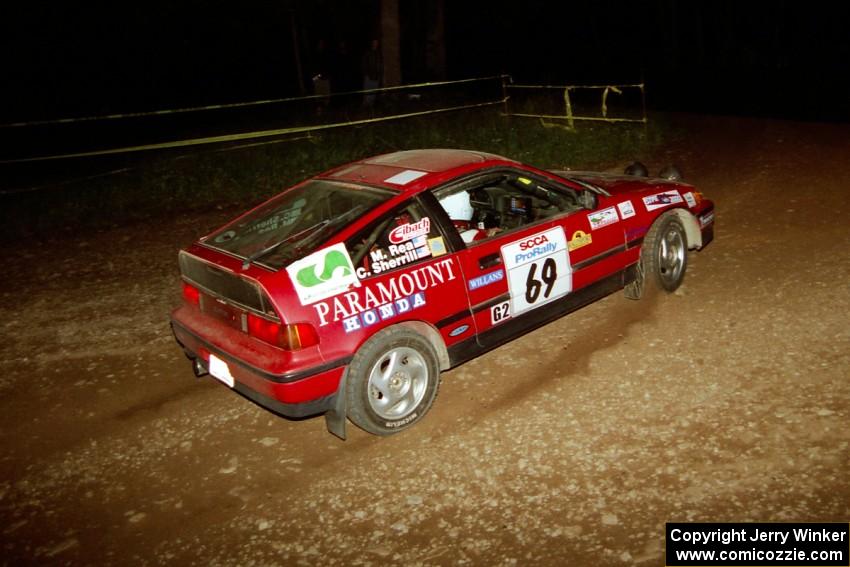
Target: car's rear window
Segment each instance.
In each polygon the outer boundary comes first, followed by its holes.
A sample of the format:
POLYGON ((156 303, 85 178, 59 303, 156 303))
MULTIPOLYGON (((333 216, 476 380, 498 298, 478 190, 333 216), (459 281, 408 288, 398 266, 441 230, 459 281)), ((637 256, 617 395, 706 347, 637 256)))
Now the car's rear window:
POLYGON ((351 222, 394 195, 392 192, 353 184, 322 180, 312 180, 277 196, 242 218, 227 225, 204 240, 204 244, 269 267, 278 269, 314 250, 351 222))

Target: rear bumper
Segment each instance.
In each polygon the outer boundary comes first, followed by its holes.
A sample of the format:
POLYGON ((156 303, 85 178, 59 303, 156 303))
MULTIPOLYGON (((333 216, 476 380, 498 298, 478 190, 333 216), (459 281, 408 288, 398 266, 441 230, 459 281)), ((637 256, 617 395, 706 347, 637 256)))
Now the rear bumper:
POLYGON ((333 408, 337 391, 348 360, 341 360, 315 367, 309 370, 284 374, 273 374, 251 365, 214 345, 196 334, 172 317, 171 325, 174 336, 189 358, 200 360, 203 368, 208 370, 210 353, 224 361, 234 379, 234 390, 258 404, 282 416, 293 418, 299 418, 323 413, 333 408))
MULTIPOLYGON (((336 393, 309 401, 298 403, 287 403, 263 394, 251 388, 237 379, 233 388, 237 393, 270 411, 284 417, 296 419, 322 414, 334 408, 336 397, 336 393)), ((208 373, 208 362, 201 359, 202 366, 208 373)))

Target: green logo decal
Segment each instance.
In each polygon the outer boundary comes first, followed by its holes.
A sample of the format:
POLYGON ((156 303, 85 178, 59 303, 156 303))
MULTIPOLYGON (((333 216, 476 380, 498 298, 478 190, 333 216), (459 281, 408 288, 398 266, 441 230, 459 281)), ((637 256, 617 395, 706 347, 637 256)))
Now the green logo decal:
POLYGON ((345 254, 337 250, 331 250, 325 255, 321 274, 317 275, 316 270, 318 264, 308 265, 297 272, 296 279, 303 287, 314 287, 330 280, 338 268, 342 268, 341 278, 349 275, 354 271, 350 263, 345 254))

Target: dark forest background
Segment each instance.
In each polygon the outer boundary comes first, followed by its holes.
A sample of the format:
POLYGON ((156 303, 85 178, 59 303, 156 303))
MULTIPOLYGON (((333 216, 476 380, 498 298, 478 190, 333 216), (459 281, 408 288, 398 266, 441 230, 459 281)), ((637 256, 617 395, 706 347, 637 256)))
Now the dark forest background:
POLYGON ((384 40, 386 85, 507 73, 524 83, 578 84, 646 81, 649 106, 659 109, 775 115, 794 118, 843 119, 850 117, 850 35, 848 31, 848 3, 777 1, 763 2, 653 0, 593 2, 398 0, 288 0, 240 3, 191 0, 168 3, 47 3, 5 6, 2 19, 3 87, 2 122, 234 102, 310 94, 313 75, 319 69, 331 76, 334 90, 360 88, 360 57, 374 37, 384 40))

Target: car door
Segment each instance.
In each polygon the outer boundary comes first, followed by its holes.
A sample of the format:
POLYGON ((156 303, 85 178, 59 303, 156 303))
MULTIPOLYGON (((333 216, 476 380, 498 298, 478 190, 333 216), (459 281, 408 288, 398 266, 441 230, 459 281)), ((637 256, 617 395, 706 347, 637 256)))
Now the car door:
MULTIPOLYGON (((501 180, 494 179, 492 172, 482 176, 479 183, 467 180, 460 186, 460 190, 471 192, 479 220, 477 224, 486 233, 469 242, 457 242, 457 256, 463 272, 479 345, 488 348, 550 320, 552 311, 548 306, 570 295, 578 285, 583 286, 590 282, 583 274, 575 281, 576 262, 581 264, 601 254, 613 245, 622 244, 622 229, 600 231, 609 227, 597 224, 599 231, 594 234, 587 210, 580 206, 577 199, 570 201, 577 193, 565 193, 550 180, 539 178, 525 171, 507 170, 501 180), (555 210, 545 210, 546 194, 564 198, 568 204, 555 210), (501 226, 496 229, 488 227, 487 215, 493 213, 487 207, 493 208, 501 226), (481 200, 482 194, 496 195, 497 199, 481 200), (523 211, 529 204, 529 195, 532 211, 523 211), (493 205, 494 200, 504 203, 493 205)), ((440 190, 436 195, 438 201, 458 187, 440 190)))
POLYGON ((415 197, 386 213, 347 240, 345 244, 357 277, 358 285, 339 299, 323 302, 316 308, 321 320, 320 327, 332 324, 340 324, 345 334, 336 340, 335 348, 355 349, 367 337, 386 326, 409 320, 426 322, 439 329, 447 346, 473 335, 470 311, 461 269, 451 246, 446 244, 444 227, 415 197))

